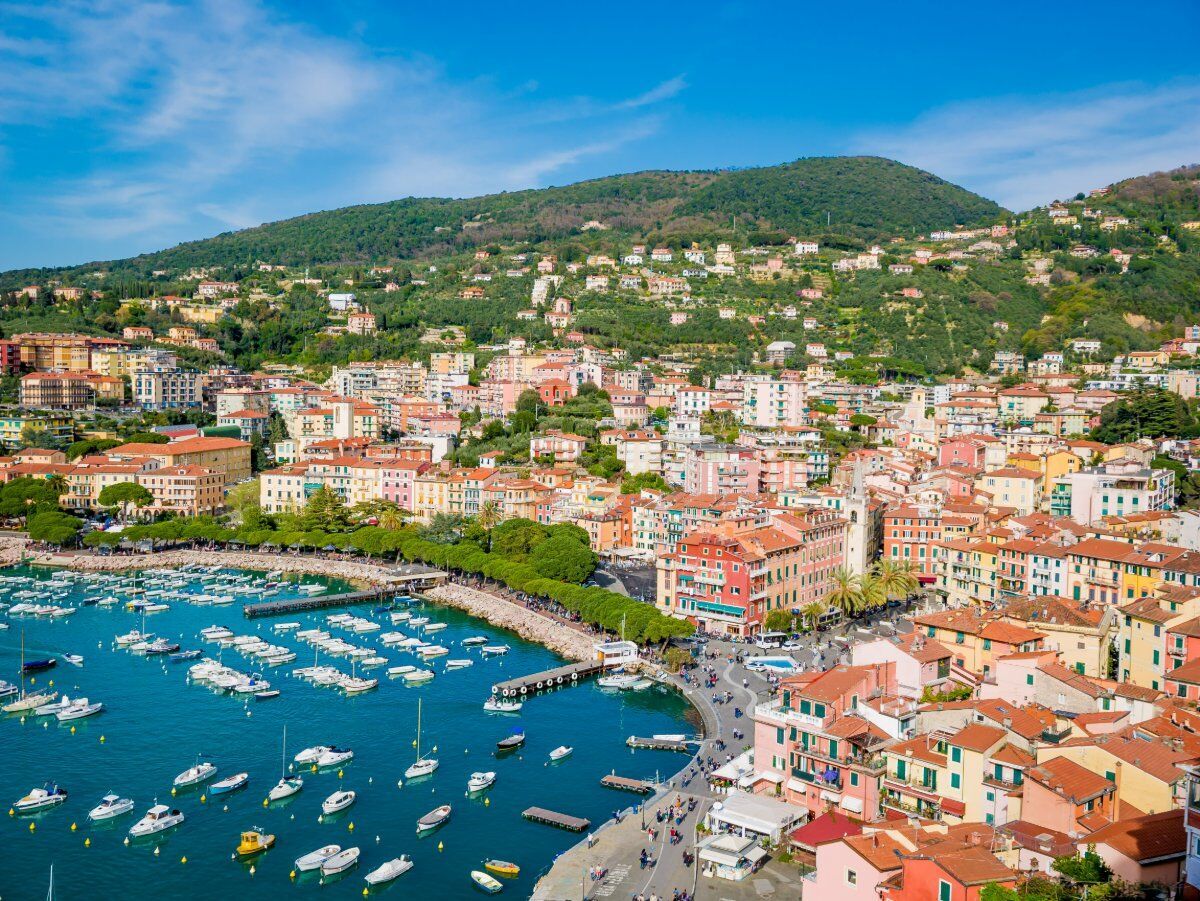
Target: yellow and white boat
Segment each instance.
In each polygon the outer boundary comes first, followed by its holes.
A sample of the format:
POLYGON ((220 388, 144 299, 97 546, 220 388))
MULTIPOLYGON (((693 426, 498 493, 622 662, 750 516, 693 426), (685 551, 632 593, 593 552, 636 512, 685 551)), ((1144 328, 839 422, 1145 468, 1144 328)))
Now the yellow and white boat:
POLYGON ((239 858, 246 858, 262 853, 274 845, 276 838, 274 834, 265 834, 257 830, 242 831, 240 844, 236 848, 235 855, 239 858))
POLYGON ((486 870, 501 876, 510 877, 515 877, 519 875, 520 868, 517 864, 506 861, 494 859, 489 859, 484 862, 484 866, 486 870))

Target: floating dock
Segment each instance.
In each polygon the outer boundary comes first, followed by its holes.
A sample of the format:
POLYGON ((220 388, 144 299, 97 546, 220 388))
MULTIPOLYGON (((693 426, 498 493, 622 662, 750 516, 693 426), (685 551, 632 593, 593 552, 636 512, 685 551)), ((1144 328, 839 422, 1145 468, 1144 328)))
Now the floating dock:
POLYGON ((692 750, 688 742, 671 740, 630 736, 626 742, 627 746, 637 749, 670 751, 681 752, 690 754, 692 750))
POLYGON ((613 775, 609 775, 602 778, 601 783, 603 787, 645 795, 651 794, 656 790, 656 786, 650 782, 613 775))
POLYGON ((605 665, 598 660, 571 664, 505 681, 492 686, 492 694, 502 697, 514 697, 526 695, 545 689, 577 684, 581 680, 603 671, 605 665))
POLYGON ((590 826, 590 821, 585 818, 580 818, 538 807, 531 807, 523 811, 522 815, 525 819, 575 832, 582 832, 590 826))

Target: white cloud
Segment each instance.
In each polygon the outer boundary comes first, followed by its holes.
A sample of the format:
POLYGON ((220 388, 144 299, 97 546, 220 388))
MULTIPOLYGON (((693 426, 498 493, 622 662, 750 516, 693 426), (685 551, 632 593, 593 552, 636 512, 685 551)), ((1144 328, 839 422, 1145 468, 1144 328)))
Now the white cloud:
POLYGON ((935 109, 905 127, 860 133, 849 144, 853 152, 883 155, 912 164, 992 198, 1011 209, 1022 210, 1125 178, 1200 161, 1200 82, 1177 82, 1161 86, 1113 85, 1078 93, 1034 98, 1008 98, 957 104, 935 109))
POLYGON ((44 124, 47 110, 54 110, 54 129, 77 127, 90 146, 90 168, 39 186, 37 208, 25 226, 97 241, 103 254, 147 250, 203 234, 212 227, 235 228, 314 209, 385 200, 406 194, 467 196, 478 192, 531 187, 585 158, 606 153, 651 134, 659 121, 648 109, 677 95, 687 85, 679 75, 615 105, 581 97, 571 115, 536 96, 536 84, 524 82, 507 93, 485 78, 458 82, 428 58, 378 53, 359 39, 326 35, 254 0, 72 0, 48 6, 25 2, 5 7, 0 48, 12 48, 0 73, 0 143, 6 130, 44 124))

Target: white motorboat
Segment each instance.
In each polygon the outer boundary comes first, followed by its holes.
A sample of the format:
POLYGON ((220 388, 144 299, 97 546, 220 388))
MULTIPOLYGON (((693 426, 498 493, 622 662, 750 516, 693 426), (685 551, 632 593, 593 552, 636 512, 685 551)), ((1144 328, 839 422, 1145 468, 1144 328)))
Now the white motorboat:
POLYGON ((573 747, 567 746, 560 746, 550 752, 549 757, 551 761, 558 761, 563 759, 570 755, 573 751, 573 747))
POLYGON ((445 669, 448 671, 471 667, 473 665, 473 661, 469 659, 450 659, 445 662, 445 669))
POLYGON ((75 702, 66 695, 56 701, 39 706, 31 711, 30 715, 37 717, 44 716, 54 716, 61 711, 69 708, 75 702))
POLYGON ((462 640, 461 645, 468 647, 487 645, 488 639, 483 636, 473 636, 462 640))
POLYGON ((150 808, 147 814, 130 828, 129 835, 135 838, 159 833, 181 824, 185 818, 183 813, 177 809, 169 808, 165 805, 156 804, 150 808))
POLYGON ((386 862, 365 876, 365 880, 368 886, 380 885, 394 880, 412 868, 413 862, 406 854, 386 862))
POLYGON ((417 650, 418 655, 423 659, 430 659, 435 657, 444 656, 449 654, 449 649, 445 647, 436 645, 428 645, 417 650))
POLYGON ((399 666, 390 667, 386 670, 386 674, 393 677, 398 676, 404 676, 417 670, 417 667, 410 665, 403 665, 399 666))
POLYGON ((596 683, 602 688, 607 688, 623 690, 630 689, 643 678, 638 674, 617 673, 611 675, 599 677, 596 683))
POLYGON ((338 791, 331 795, 322 802, 322 812, 327 815, 333 814, 346 809, 353 805, 356 800, 356 793, 353 791, 338 791))
POLYGON ((490 712, 513 713, 519 712, 523 706, 523 701, 502 699, 493 697, 487 700, 483 705, 484 710, 490 712))
POLYGON ((486 656, 501 656, 507 654, 511 647, 507 645, 486 645, 481 648, 481 653, 486 656))
POLYGON ((475 792, 482 791, 490 787, 494 784, 496 777, 496 772, 476 772, 471 775, 468 781, 467 788, 468 792, 475 792))
POLYGON ((354 847, 341 851, 324 861, 320 868, 323 876, 334 875, 348 870, 357 864, 360 854, 360 848, 354 847))
POLYGON ((12 805, 14 813, 30 813, 56 806, 65 802, 68 796, 67 791, 56 784, 48 784, 43 788, 35 788, 12 805))
POLYGON ((67 707, 57 712, 55 717, 61 722, 90 717, 103 711, 104 707, 103 702, 91 702, 86 698, 81 698, 74 701, 67 707))
POLYGON ((354 755, 353 751, 349 749, 342 749, 335 747, 328 747, 323 749, 314 762, 320 768, 338 766, 353 759, 354 755))
POLYGON ((212 778, 217 772, 217 766, 210 762, 197 763, 178 775, 173 779, 173 787, 180 788, 193 786, 212 778))
POLYGON ((428 670, 414 669, 413 671, 405 674, 403 678, 410 684, 418 684, 432 680, 435 676, 435 672, 428 670))
POLYGON ((303 767, 307 767, 308 764, 316 763, 318 758, 326 751, 332 750, 329 745, 314 745, 311 747, 307 747, 299 753, 293 759, 303 767))
POLYGON ((423 630, 426 634, 443 630, 447 628, 449 624, 437 622, 438 623, 430 623, 424 626, 423 630))
POLYGON ((71 654, 64 654, 63 657, 64 661, 81 668, 84 664, 84 659, 81 655, 71 654))
POLYGON ((335 844, 331 844, 301 856, 294 861, 294 867, 299 872, 307 872, 320 869, 324 862, 341 851, 341 847, 335 844))
POLYGON ((410 625, 418 627, 427 625, 432 620, 428 617, 411 617, 408 621, 410 625))
POLYGON ((412 616, 410 612, 406 611, 394 611, 389 614, 390 623, 394 624, 398 624, 410 621, 412 616))
POLYGON ((93 821, 102 821, 112 819, 130 812, 134 809, 134 800, 126 798, 122 798, 115 794, 110 793, 104 796, 99 804, 89 812, 88 818, 93 821))
POLYGON ((154 633, 143 633, 136 629, 122 635, 115 636, 115 642, 118 647, 128 647, 134 644, 144 642, 148 642, 154 637, 154 633))
POLYGON ((350 677, 342 680, 340 686, 345 693, 350 694, 356 694, 371 690, 378 686, 378 680, 355 677, 350 677))

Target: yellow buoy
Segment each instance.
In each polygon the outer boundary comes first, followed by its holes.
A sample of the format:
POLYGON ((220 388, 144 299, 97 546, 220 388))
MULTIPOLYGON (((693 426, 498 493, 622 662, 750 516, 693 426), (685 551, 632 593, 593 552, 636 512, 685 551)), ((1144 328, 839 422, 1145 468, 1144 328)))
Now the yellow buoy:
POLYGON ((348 825, 348 831, 353 832, 355 828, 354 822, 350 822, 348 825))
POLYGON ((90 837, 86 838, 85 839, 84 846, 86 847, 90 847, 90 837))
POLYGON ((73 822, 70 827, 70 831, 75 832, 77 829, 77 823, 73 822))
POLYGON ((130 840, 128 836, 124 839, 123 845, 127 846, 130 844, 130 840))
POLYGON ((337 774, 339 779, 343 778, 344 773, 342 769, 339 769, 338 774, 337 774))
POLYGON ((318 767, 315 763, 311 768, 311 772, 316 773, 318 772, 318 767))
POLYGON ((74 726, 73 725, 70 729, 71 734, 75 734, 76 730, 76 727, 74 726))
POLYGON ((157 845, 153 852, 154 856, 159 856, 160 854, 160 849, 157 845))
POLYGON ((438 848, 439 852, 443 851, 444 846, 443 842, 439 841, 438 848))
POLYGON ((268 807, 269 803, 269 799, 265 798, 263 800, 263 808, 268 807))
POLYGON ((253 876, 255 874, 256 870, 255 866, 252 865, 249 869, 249 874, 253 876))
POLYGON ((295 879, 297 874, 295 870, 291 870, 289 874, 289 878, 294 880, 295 879))
POLYGON ((177 790, 174 786, 171 790, 171 794, 173 797, 177 795, 177 790))
POLYGON ((29 825, 29 831, 32 832, 36 831, 36 823, 31 822, 29 825))
POLYGON ((9 816, 15 816, 15 810, 11 807, 8 812, 9 816))
POLYGON ((365 897, 369 896, 369 888, 365 887, 364 888, 361 894, 365 897))
POLYGON ((104 735, 100 736, 99 741, 101 743, 105 743, 106 739, 104 735))
POLYGON ((415 749, 417 745, 417 742, 415 738, 412 742, 412 745, 415 749))
POLYGON ((485 806, 490 806, 490 797, 485 797, 485 801, 484 799, 485 806))
POLYGON ((182 855, 181 860, 181 864, 186 864, 187 862, 187 857, 182 855))
POLYGON ((201 803, 206 803, 206 795, 202 794, 199 799, 201 803))

